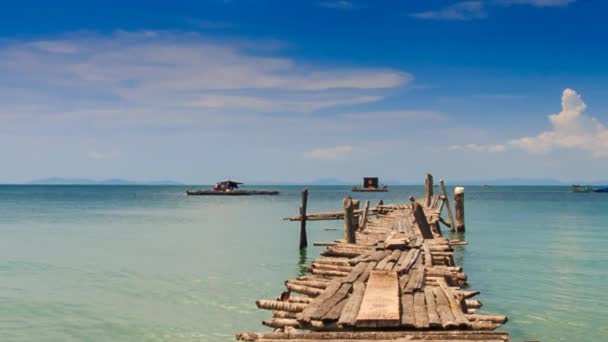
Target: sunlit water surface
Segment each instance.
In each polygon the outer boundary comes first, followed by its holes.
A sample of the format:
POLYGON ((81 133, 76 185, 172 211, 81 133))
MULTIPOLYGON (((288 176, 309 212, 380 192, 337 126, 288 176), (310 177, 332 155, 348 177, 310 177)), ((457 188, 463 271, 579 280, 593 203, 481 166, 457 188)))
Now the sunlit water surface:
MULTIPOLYGON (((298 224, 281 221, 281 217, 297 214, 301 187, 278 187, 282 195, 273 197, 185 197, 182 187, 0 186, 0 341, 232 341, 237 331, 267 330, 259 324, 270 315, 255 308, 255 299, 275 297, 283 290, 283 280, 296 276, 322 249, 313 247, 302 253, 298 249, 298 224)), ((457 248, 456 262, 463 266, 474 289, 481 290, 482 312, 506 314, 511 320, 505 327, 515 339, 539 339, 545 341, 604 341, 608 335, 607 283, 608 279, 608 194, 573 194, 565 187, 466 187, 466 239, 470 245, 457 248)), ((309 212, 339 208, 343 196, 349 192, 349 187, 310 187, 309 212)), ((341 236, 340 222, 311 222, 308 229, 309 241, 328 241, 341 236)), ((355 195, 373 201, 404 202, 410 194, 420 196, 423 187, 391 187, 390 193, 355 195)))

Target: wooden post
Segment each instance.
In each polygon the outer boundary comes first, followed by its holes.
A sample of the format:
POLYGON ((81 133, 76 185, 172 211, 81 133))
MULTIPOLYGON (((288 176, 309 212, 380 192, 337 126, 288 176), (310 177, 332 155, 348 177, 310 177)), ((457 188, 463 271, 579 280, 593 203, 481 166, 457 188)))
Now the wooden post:
POLYGON ((426 207, 430 207, 431 205, 433 193, 433 177, 431 174, 427 174, 425 184, 425 199, 424 203, 426 207))
POLYGON ((366 200, 365 203, 364 210, 361 217, 359 227, 362 230, 366 228, 368 212, 369 210, 369 200, 366 200))
POLYGON ((376 207, 376 217, 378 218, 382 211, 381 208, 384 204, 383 200, 379 200, 376 207))
POLYGON ((433 239, 434 237, 432 231, 428 222, 422 206, 419 204, 413 196, 410 196, 410 200, 412 203, 412 210, 416 223, 417 223, 423 238, 424 239, 433 239))
POLYGON ((444 182, 443 178, 439 183, 440 183, 440 187, 443 195, 446 207, 448 212, 448 216, 450 221, 450 231, 455 231, 455 222, 453 214, 450 206, 449 201, 444 182))
MULTIPOLYGON (((360 214, 353 214, 353 221, 354 227, 355 229, 359 228, 360 216, 360 214)), ((360 208, 360 200, 356 200, 354 199, 352 200, 353 208, 353 212, 358 211, 360 208)))
POLYGON ((456 222, 456 231, 461 232, 465 232, 465 224, 464 201, 464 187, 456 187, 454 193, 455 210, 456 222))
POLYGON ((344 215, 344 238, 347 243, 356 243, 355 229, 354 224, 353 205, 353 201, 351 197, 348 196, 343 199, 344 215))
POLYGON ((308 189, 305 188, 302 192, 302 203, 300 209, 300 214, 301 218, 300 225, 300 241, 299 245, 300 249, 306 248, 307 246, 307 234, 306 230, 307 212, 307 205, 308 189))

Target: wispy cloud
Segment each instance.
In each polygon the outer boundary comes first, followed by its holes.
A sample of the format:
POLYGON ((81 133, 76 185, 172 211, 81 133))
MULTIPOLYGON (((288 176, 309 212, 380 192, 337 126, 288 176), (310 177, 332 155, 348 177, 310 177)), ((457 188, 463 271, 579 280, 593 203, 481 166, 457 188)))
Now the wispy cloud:
POLYGON ((478 19, 484 19, 488 17, 488 7, 497 7, 499 6, 506 7, 518 5, 526 5, 543 8, 544 7, 556 7, 567 6, 577 0, 491 0, 485 1, 477 0, 467 1, 457 2, 448 6, 435 10, 421 12, 410 14, 410 16, 421 19, 434 20, 441 20, 464 21, 478 19))
POLYGON ((324 160, 332 160, 343 159, 349 154, 353 152, 353 147, 350 145, 343 145, 339 146, 315 149, 304 153, 304 157, 307 159, 324 160))
POLYGON ((463 2, 459 2, 449 6, 437 10, 414 13, 410 15, 420 19, 435 20, 455 20, 460 21, 476 19, 482 19, 488 17, 482 1, 465 1, 463 2))
POLYGON ((537 7, 554 7, 565 6, 575 2, 577 0, 494 0, 494 3, 507 6, 516 5, 529 5, 537 7))
POLYGON ((562 108, 561 112, 547 116, 552 127, 550 130, 544 131, 536 135, 514 139, 504 144, 486 145, 473 144, 452 146, 451 149, 457 149, 481 152, 503 152, 509 149, 522 149, 530 153, 536 154, 545 153, 558 148, 579 150, 591 153, 595 158, 603 158, 608 157, 608 128, 595 118, 585 114, 587 107, 577 92, 568 88, 563 91, 561 102, 562 108))
MULTIPOLYGON (((10 42, 0 46, 0 78, 16 86, 0 88, 0 113, 9 113, 13 122, 35 117, 44 119, 59 118, 63 121, 82 117, 95 120, 111 120, 117 122, 138 122, 143 125, 158 121, 167 123, 186 122, 213 115, 227 116, 247 112, 291 114, 316 111, 322 109, 375 102, 389 94, 389 90, 407 85, 414 79, 411 75, 401 70, 382 68, 332 67, 307 63, 281 56, 281 51, 273 41, 269 49, 264 42, 217 41, 195 33, 184 33, 151 31, 133 32, 119 31, 109 36, 82 34, 47 40, 10 42)), ((0 121, 7 119, 0 114, 0 121)))
POLYGON ((346 10, 355 8, 354 4, 350 1, 344 0, 339 0, 335 1, 324 1, 319 3, 319 6, 328 8, 339 9, 346 9, 346 10))

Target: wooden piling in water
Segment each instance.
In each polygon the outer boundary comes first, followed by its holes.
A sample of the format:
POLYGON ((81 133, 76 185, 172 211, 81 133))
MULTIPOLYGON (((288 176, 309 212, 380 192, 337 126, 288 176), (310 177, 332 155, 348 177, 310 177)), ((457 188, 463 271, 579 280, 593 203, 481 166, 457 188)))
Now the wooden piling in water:
POLYGON ((441 179, 439 183, 440 183, 440 187, 442 192, 444 202, 448 212, 448 216, 450 221, 450 226, 449 224, 450 231, 455 231, 455 222, 453 214, 450 205, 449 200, 443 179, 441 179))
POLYGON ((300 239, 299 248, 301 249, 307 247, 307 234, 306 230, 307 212, 307 206, 308 190, 306 187, 302 192, 301 197, 302 203, 300 209, 300 214, 301 218, 300 225, 300 239))
POLYGON ((427 174, 425 184, 425 197, 424 204, 426 207, 430 207, 431 205, 433 194, 433 177, 431 174, 427 174))
POLYGON ((360 209, 360 200, 353 199, 352 201, 353 205, 353 216, 354 214, 353 220, 353 224, 355 229, 357 229, 359 228, 360 218, 360 214, 357 214, 357 213, 360 209))
POLYGON ((353 209, 353 201, 351 197, 348 196, 343 199, 344 217, 344 238, 347 243, 356 243, 355 230, 353 209))
POLYGON ((454 201, 456 221, 456 231, 461 232, 465 232, 465 224, 464 201, 464 187, 456 187, 454 193, 454 201))

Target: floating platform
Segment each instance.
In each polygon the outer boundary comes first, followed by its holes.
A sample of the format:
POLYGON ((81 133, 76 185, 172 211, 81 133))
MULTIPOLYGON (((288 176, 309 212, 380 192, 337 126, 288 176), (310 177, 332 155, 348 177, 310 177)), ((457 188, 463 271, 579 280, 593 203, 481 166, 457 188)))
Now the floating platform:
POLYGON ((381 186, 383 187, 373 188, 355 187, 352 188, 352 192, 388 192, 388 186, 381 186))
POLYGON ((279 195, 279 191, 273 190, 241 190, 225 191, 203 190, 187 190, 186 194, 190 196, 242 196, 265 195, 279 195))

